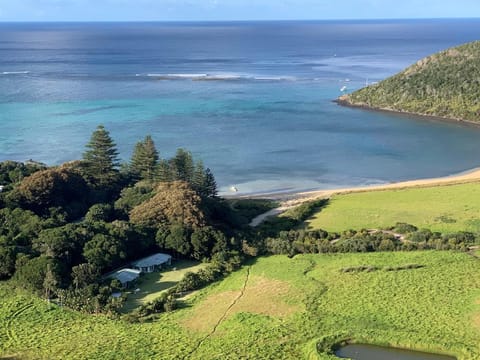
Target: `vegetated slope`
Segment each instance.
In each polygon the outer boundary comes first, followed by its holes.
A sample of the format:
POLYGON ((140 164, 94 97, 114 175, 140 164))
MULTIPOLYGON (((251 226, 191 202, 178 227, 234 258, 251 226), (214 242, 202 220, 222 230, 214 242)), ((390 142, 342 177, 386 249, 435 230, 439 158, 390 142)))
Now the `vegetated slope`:
POLYGON ((249 265, 197 293, 182 309, 159 315, 158 319, 151 322, 131 324, 101 316, 78 314, 31 297, 5 283, 0 283, 0 357, 16 355, 21 358, 77 359, 240 359, 336 359, 325 351, 337 341, 353 338, 365 342, 394 345, 435 352, 452 353, 460 360, 480 359, 480 309, 477 301, 480 295, 480 260, 463 253, 441 251, 418 252, 390 252, 359 254, 296 255, 293 259, 281 255, 258 258, 249 265), (345 268, 360 268, 366 266, 374 271, 345 272, 345 268), (423 267, 407 269, 406 264, 417 264, 423 267))
POLYGON ((467 231, 476 232, 480 231, 480 222, 478 215, 480 208, 480 183, 392 190, 372 191, 334 196, 330 201, 328 206, 322 209, 306 222, 308 229, 323 229, 329 231, 342 231, 350 229, 379 228, 393 226, 397 222, 404 222, 412 224, 420 228, 427 228, 431 230, 446 233, 461 231, 467 231))
POLYGON ((480 122, 480 40, 452 48, 427 57, 419 61, 398 74, 376 84, 368 86, 353 93, 342 96, 339 100, 340 104, 363 106, 373 108, 413 113, 425 115, 480 122))

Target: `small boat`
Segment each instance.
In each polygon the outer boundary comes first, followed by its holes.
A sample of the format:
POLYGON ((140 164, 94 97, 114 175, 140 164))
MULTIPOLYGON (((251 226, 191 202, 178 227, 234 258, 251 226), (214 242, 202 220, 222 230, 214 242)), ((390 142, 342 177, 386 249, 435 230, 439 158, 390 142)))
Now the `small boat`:
POLYGON ((232 192, 238 192, 238 190, 235 186, 231 186, 230 189, 232 192))
POLYGON ((342 92, 346 91, 347 89, 347 87, 345 86, 341 86, 343 87, 339 90, 342 92))

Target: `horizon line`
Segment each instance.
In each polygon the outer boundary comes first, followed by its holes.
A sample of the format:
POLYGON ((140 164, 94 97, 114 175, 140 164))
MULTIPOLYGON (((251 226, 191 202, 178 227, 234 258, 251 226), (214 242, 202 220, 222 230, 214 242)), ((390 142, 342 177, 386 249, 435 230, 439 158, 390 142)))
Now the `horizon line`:
POLYGON ((341 21, 405 21, 428 20, 480 20, 480 17, 426 17, 404 18, 390 18, 387 17, 383 18, 343 18, 321 19, 242 19, 226 19, 202 20, 198 19, 184 20, 1 20, 0 24, 11 23, 211 23, 234 22, 318 22, 341 21))

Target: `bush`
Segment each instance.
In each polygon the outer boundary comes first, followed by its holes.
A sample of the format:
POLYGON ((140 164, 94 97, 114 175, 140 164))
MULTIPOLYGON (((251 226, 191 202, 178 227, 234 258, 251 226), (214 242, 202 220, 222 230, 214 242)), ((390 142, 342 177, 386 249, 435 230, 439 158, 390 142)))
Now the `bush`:
POLYGON ((397 233, 404 234, 415 232, 419 229, 413 225, 405 223, 399 222, 397 222, 395 226, 391 229, 397 233))

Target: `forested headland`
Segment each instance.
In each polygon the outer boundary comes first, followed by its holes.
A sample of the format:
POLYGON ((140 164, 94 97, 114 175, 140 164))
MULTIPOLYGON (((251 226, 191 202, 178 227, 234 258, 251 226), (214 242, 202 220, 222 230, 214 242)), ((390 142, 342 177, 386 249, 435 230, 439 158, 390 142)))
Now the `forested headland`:
POLYGON ((452 48, 424 58, 401 72, 376 84, 373 84, 352 93, 344 95, 337 100, 339 104, 394 111, 474 122, 480 122, 480 42, 476 41, 452 48))

